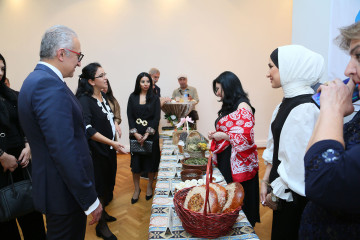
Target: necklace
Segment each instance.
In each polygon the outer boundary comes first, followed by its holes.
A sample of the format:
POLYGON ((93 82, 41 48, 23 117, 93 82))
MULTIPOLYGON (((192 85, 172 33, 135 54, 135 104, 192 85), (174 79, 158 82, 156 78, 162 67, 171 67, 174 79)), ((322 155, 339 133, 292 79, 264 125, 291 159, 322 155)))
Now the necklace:
MULTIPOLYGON (((113 120, 114 116, 114 115, 111 111, 110 107, 105 103, 107 103, 103 96, 101 96, 103 103, 103 105, 100 100, 96 98, 97 100, 97 105, 102 108, 102 112, 106 114, 107 114, 107 118, 110 123, 111 127, 112 127, 112 131, 113 135, 112 140, 114 140, 115 134, 115 125, 113 120), (105 109, 104 107, 105 104, 105 109)), ((111 147, 110 145, 110 149, 113 149, 112 145, 111 147)))

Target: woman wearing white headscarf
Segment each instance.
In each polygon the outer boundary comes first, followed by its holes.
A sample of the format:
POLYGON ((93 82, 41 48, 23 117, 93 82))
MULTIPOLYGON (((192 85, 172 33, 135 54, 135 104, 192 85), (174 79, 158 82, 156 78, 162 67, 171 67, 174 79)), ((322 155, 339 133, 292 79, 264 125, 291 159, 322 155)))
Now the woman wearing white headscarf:
POLYGON ((262 181, 260 197, 263 205, 268 206, 273 209, 272 239, 298 239, 298 231, 302 212, 307 202, 305 195, 304 168, 304 157, 307 145, 310 138, 320 111, 310 98, 314 92, 311 86, 318 83, 324 72, 324 60, 322 56, 302 46, 296 45, 289 45, 275 49, 270 56, 268 78, 270 79, 272 88, 282 88, 284 95, 283 101, 274 110, 269 131, 269 135, 266 149, 263 154, 263 158, 267 167, 262 181))

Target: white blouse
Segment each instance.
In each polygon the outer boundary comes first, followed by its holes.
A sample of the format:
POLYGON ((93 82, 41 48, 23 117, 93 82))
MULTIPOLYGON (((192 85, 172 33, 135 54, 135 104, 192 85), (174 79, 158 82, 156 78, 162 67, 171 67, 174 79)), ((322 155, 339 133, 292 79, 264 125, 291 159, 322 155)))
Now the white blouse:
MULTIPOLYGON (((285 193, 285 190, 289 188, 293 191, 302 196, 305 196, 304 167, 304 157, 309 140, 311 136, 320 112, 316 105, 312 103, 305 103, 297 106, 290 112, 283 126, 280 136, 279 149, 278 156, 280 163, 277 170, 279 177, 272 182, 271 185, 273 189, 273 192, 276 196, 289 202, 294 201, 291 192, 285 193)), ((265 164, 269 163, 272 164, 273 153, 274 149, 274 140, 270 126, 266 149, 264 151, 262 156, 265 161, 265 164)), ((280 104, 275 109, 273 113, 271 123, 273 122, 278 112, 280 104)))

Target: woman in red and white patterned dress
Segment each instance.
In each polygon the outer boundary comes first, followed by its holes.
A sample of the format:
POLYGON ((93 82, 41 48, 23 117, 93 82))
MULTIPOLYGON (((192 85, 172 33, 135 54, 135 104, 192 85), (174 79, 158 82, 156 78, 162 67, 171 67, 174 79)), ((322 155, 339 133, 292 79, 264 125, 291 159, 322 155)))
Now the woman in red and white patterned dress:
POLYGON ((227 183, 234 182, 239 182, 243 185, 245 193, 244 204, 242 209, 253 227, 255 223, 260 221, 259 210, 259 188, 257 147, 254 142, 254 126, 255 122, 254 117, 255 110, 251 105, 246 93, 243 89, 239 78, 232 72, 226 71, 219 75, 213 82, 213 90, 216 96, 218 96, 223 104, 218 113, 218 117, 215 122, 215 127, 216 131, 209 132, 208 138, 212 140, 211 150, 213 151, 213 160, 223 175, 227 183))

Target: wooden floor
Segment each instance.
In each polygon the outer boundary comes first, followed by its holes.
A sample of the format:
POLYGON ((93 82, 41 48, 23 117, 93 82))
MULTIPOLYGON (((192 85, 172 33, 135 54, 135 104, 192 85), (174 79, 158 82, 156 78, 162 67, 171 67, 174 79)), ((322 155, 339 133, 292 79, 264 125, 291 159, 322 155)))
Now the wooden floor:
MULTIPOLYGON (((109 214, 116 217, 117 221, 109 224, 111 231, 116 235, 119 240, 143 240, 148 238, 148 231, 151 212, 151 208, 152 200, 146 201, 145 199, 147 180, 141 179, 140 185, 142 190, 139 201, 135 204, 132 205, 130 201, 133 193, 133 188, 132 177, 130 167, 130 155, 118 155, 118 168, 116 180, 116 184, 114 194, 114 199, 107 208, 109 214)), ((272 217, 272 211, 267 208, 260 206, 261 223, 256 224, 255 231, 261 240, 269 240, 270 238, 272 217)), ((88 240, 99 240, 95 233, 95 226, 89 226, 88 224, 85 239, 88 240)), ((261 180, 265 169, 262 158, 260 157, 260 168, 259 176, 261 180)), ((262 156, 263 149, 259 149, 259 157, 262 156)), ((88 221, 92 218, 88 217, 88 221)))

